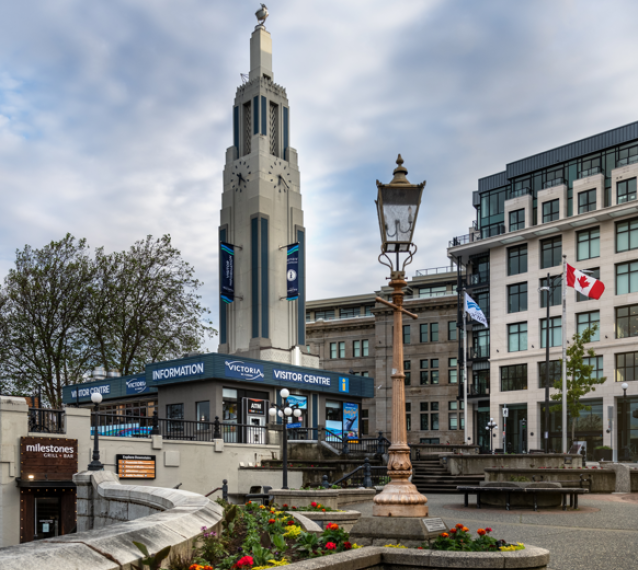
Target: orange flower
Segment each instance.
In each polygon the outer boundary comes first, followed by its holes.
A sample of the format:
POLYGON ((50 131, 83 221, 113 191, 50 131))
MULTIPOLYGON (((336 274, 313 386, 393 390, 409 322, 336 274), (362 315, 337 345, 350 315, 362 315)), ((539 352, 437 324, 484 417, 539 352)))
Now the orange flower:
POLYGON ((486 534, 486 533, 485 529, 480 528, 477 530, 477 534, 480 536, 482 536, 486 534))
POLYGON ((462 531, 467 532, 469 531, 469 528, 464 526, 462 529, 462 531))
POLYGON ((335 523, 328 523, 327 528, 329 530, 335 530, 339 529, 339 525, 335 523))
POLYGON ((441 534, 440 533, 440 537, 444 538, 448 538, 449 536, 449 534, 445 532, 441 534))
POLYGON ((325 507, 324 509, 323 507, 322 512, 326 512, 325 507))
POLYGON ((456 528, 458 529, 462 529, 464 525, 460 523, 458 523, 457 525, 456 523, 456 528))

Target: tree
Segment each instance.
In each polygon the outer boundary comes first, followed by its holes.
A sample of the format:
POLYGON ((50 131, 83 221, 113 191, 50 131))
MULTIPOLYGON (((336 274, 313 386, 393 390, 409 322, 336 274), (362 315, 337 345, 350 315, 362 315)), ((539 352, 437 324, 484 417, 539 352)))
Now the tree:
POLYGON ((99 247, 92 260, 85 240, 77 240, 68 234, 63 240, 51 243, 39 250, 28 246, 17 252, 15 269, 11 269, 0 292, 0 376, 3 380, 3 389, 18 395, 41 390, 46 401, 55 407, 61 407, 63 386, 82 382, 97 365, 124 375, 142 372, 146 363, 179 357, 187 352, 200 350, 206 336, 217 333, 204 318, 208 310, 202 306, 197 291, 201 284, 194 276, 194 270, 171 244, 170 235, 155 240, 151 236, 137 242, 127 251, 108 255, 99 247))
MULTIPOLYGON (((580 400, 591 391, 595 391, 595 385, 602 384, 606 381, 606 377, 596 378, 592 374, 596 366, 585 364, 584 357, 592 358, 596 356, 595 351, 591 348, 585 350, 585 345, 591 341, 598 327, 594 325, 580 333, 574 333, 571 344, 567 349, 567 405, 568 415, 571 420, 571 433, 572 441, 575 441, 575 430, 580 417, 580 411, 591 411, 591 406, 585 404, 580 400)), ((560 392, 551 395, 551 399, 560 403, 549 408, 551 412, 562 411, 562 379, 555 381, 554 388, 560 392)))
POLYGON ((82 377, 92 366, 93 352, 86 342, 85 327, 87 312, 87 289, 92 279, 92 268, 85 239, 77 241, 68 233, 62 240, 53 242, 38 250, 27 245, 22 251, 16 251, 16 267, 10 270, 0 293, 0 377, 10 384, 12 393, 31 393, 42 390, 46 400, 56 406, 61 405, 62 386, 83 381, 82 377))
POLYGON ((194 278, 194 268, 182 259, 179 251, 171 245, 171 237, 167 235, 155 240, 150 236, 137 242, 127 251, 105 255, 102 249, 97 249, 94 265, 95 273, 90 296, 90 320, 91 344, 97 352, 98 363, 107 370, 116 370, 125 375, 143 371, 146 363, 180 357, 201 347, 207 334, 213 336, 216 332, 203 317, 210 312, 200 304, 200 296, 195 293, 202 284, 194 278))

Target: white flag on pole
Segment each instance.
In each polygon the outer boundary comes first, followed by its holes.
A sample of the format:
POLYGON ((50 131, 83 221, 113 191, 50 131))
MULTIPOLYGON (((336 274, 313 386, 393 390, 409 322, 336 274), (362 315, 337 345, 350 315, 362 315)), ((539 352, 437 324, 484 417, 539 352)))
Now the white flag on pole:
POLYGON ((488 324, 487 320, 484 314, 476 302, 465 292, 465 311, 470 317, 472 319, 482 324, 487 328, 488 324))

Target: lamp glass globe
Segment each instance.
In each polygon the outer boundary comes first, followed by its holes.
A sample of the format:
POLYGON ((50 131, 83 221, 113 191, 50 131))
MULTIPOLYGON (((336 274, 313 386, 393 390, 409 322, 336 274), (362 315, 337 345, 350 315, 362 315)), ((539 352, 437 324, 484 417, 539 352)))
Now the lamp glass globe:
POLYGON ((289 397, 290 393, 288 389, 284 388, 280 391, 280 396, 285 399, 289 397))
POLYGON ((290 407, 286 407, 284 410, 284 414, 287 416, 291 416, 292 414, 292 409, 290 407))
POLYGON ((624 382, 621 385, 621 387, 623 390, 627 390, 629 386, 628 383, 624 382))
POLYGON ((102 395, 98 392, 93 392, 91 395, 91 401, 95 404, 100 404, 102 401, 102 395))
POLYGON ((298 408, 293 411, 294 416, 298 418, 299 417, 302 415, 302 411, 298 408))
POLYGON ((278 411, 274 408, 270 408, 269 411, 269 415, 272 417, 276 416, 277 412, 278 411))
POLYGON ((280 410, 278 410, 277 414, 280 418, 283 417, 283 412, 280 410))

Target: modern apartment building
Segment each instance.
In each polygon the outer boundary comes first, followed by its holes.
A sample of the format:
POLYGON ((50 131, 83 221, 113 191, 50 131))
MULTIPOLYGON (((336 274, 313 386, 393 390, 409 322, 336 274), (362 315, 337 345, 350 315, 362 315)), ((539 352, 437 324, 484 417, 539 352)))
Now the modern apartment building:
MULTIPOLYGON (((545 383, 545 327, 550 326, 550 384, 560 376, 562 333, 570 342, 574 333, 596 323, 599 327, 591 346, 597 355, 588 361, 606 381, 583 399, 592 407, 582 412, 576 423, 576 441, 586 441, 589 458, 595 446, 611 445, 621 460, 629 450, 634 461, 638 456, 638 381, 638 326, 638 205, 636 187, 638 175, 638 122, 509 163, 504 171, 480 179, 472 200, 477 214, 468 234, 452 239, 447 256, 467 269, 466 288, 489 318, 489 330, 474 325, 470 340, 469 369, 470 389, 486 383, 491 386, 488 415, 474 404, 469 420, 474 441, 479 434, 485 437, 487 420, 492 416, 499 424, 493 439, 495 447, 503 447, 503 406, 509 408, 506 435, 508 452, 543 447, 545 383), (600 300, 591 300, 567 288, 567 329, 562 331, 560 278, 563 254, 569 264, 602 280, 606 289, 600 300), (546 317, 548 293, 539 291, 548 278, 559 285, 549 295, 550 315, 548 324, 546 317), (626 399, 620 384, 629 382, 626 399)), ((561 450, 561 413, 550 413, 549 447, 561 450)))
MULTIPOLYGON (((457 316, 457 269, 452 267, 417 271, 406 288, 405 309, 418 315, 417 321, 404 316, 402 335, 404 346, 404 358, 408 439, 409 443, 459 443, 463 442, 464 410, 457 398, 459 391, 457 363, 458 351, 457 316)), ((322 369, 373 377, 376 397, 363 400, 362 427, 363 435, 376 436, 380 432, 389 437, 391 426, 391 381, 393 330, 393 317, 391 309, 375 301, 375 295, 390 300, 391 288, 385 286, 379 291, 365 295, 358 295, 308 302, 306 310, 306 325, 308 350, 320 358, 322 369)))

